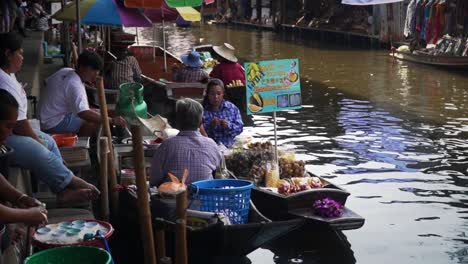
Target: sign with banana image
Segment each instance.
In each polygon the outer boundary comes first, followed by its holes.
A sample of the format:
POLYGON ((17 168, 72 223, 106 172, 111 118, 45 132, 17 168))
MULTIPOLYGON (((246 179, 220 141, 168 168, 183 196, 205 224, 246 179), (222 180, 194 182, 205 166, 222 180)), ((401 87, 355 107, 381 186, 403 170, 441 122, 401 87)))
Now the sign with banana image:
POLYGON ((244 64, 246 76, 246 84, 247 114, 253 114, 264 113, 301 108, 301 92, 299 70, 298 59, 285 59, 281 60, 277 60, 254 62, 249 62, 244 64))

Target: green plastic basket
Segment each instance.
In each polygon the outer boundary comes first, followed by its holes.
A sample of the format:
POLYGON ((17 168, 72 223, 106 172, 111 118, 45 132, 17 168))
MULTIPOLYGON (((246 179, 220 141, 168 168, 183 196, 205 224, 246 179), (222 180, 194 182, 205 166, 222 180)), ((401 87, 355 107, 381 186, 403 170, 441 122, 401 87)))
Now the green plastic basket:
POLYGON ((91 264, 111 264, 111 257, 109 253, 97 247, 75 246, 70 247, 62 247, 44 250, 34 254, 26 259, 24 263, 27 264, 84 264, 82 263, 91 264))

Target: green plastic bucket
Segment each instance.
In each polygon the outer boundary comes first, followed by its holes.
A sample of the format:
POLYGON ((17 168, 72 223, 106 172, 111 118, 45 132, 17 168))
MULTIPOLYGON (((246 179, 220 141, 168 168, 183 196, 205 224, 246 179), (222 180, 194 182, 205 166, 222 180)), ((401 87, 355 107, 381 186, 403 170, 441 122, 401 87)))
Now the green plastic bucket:
POLYGON ((111 257, 108 252, 96 247, 76 246, 72 246, 70 247, 62 247, 44 250, 34 254, 26 259, 24 263, 27 264, 84 264, 82 263, 91 264, 111 264, 111 257))

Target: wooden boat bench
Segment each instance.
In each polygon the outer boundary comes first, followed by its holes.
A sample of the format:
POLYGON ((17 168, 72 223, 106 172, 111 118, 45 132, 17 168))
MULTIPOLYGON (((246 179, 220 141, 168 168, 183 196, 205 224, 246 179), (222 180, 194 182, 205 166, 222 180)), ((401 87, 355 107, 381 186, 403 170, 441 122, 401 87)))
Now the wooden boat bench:
POLYGON ((193 83, 167 83, 165 87, 166 92, 168 99, 173 100, 177 100, 181 98, 190 98, 198 101, 202 101, 205 95, 206 89, 206 84, 205 84, 197 82, 193 83))

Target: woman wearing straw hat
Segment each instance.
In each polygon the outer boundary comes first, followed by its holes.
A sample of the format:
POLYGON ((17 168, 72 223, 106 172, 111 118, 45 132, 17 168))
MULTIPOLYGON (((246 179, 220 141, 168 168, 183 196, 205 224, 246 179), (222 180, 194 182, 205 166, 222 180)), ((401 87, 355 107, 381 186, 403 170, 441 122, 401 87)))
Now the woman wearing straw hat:
POLYGON ((213 49, 216 53, 217 56, 220 63, 214 67, 210 75, 211 77, 216 78, 222 80, 224 84, 228 85, 238 80, 245 86, 245 72, 243 67, 237 62, 238 60, 234 54, 235 50, 233 46, 227 43, 222 44, 224 45, 218 46, 214 46, 213 49))

